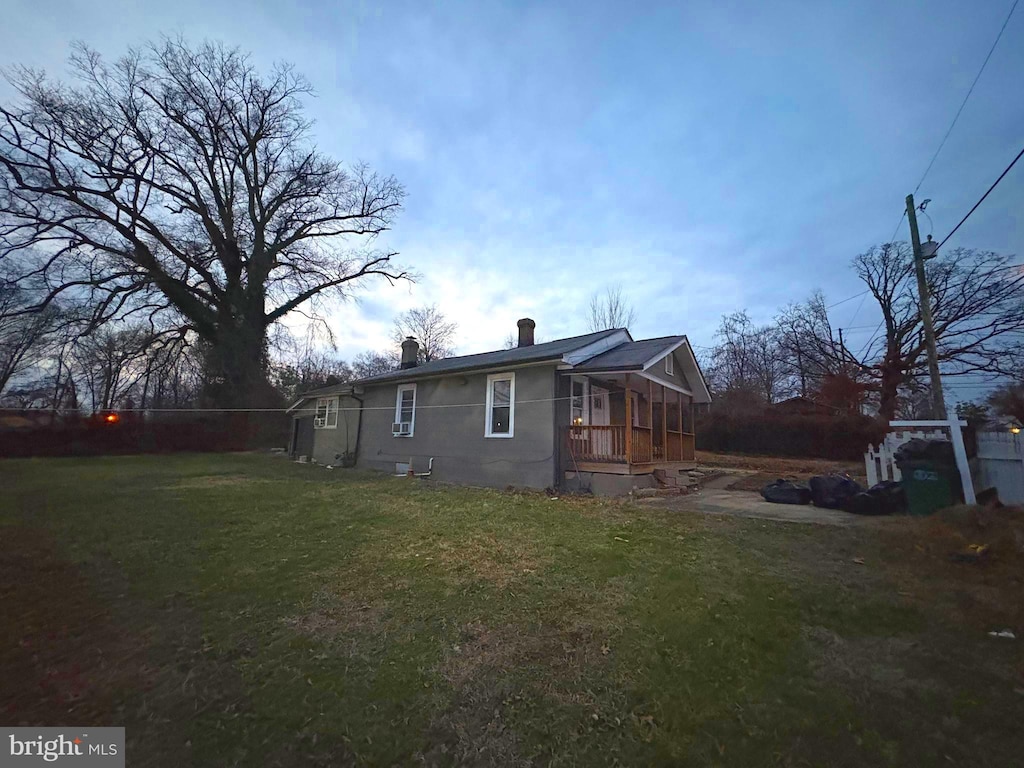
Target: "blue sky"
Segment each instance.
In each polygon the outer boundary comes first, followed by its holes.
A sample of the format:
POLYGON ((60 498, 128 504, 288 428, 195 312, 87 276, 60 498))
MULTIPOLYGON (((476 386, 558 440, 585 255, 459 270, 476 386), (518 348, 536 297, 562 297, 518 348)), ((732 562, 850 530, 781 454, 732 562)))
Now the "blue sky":
MULTIPOLYGON (((521 316, 534 317, 542 339, 584 332, 587 294, 618 282, 637 309, 634 337, 687 333, 696 345, 709 345, 721 313, 746 308, 758 320, 768 320, 779 306, 821 287, 833 302, 862 290, 848 266, 852 256, 892 236, 907 193, 914 189, 1005 17, 1010 2, 678 3, 640 12, 619 3, 352 3, 102 2, 8 2, 0 35, 0 59, 62 71, 71 39, 82 39, 111 57, 162 32, 217 39, 249 49, 259 62, 290 60, 311 79, 319 96, 310 103, 320 147, 343 160, 364 160, 405 183, 408 206, 384 242, 423 277, 414 286, 372 286, 358 304, 336 308, 332 315, 342 355, 384 345, 395 311, 435 301, 460 323, 459 352, 497 348, 521 316)), ((928 211, 941 240, 1014 156, 1024 140, 1024 16, 1016 13, 954 132, 917 196, 933 199, 928 211)), ((1016 168, 952 242, 1009 253, 1024 253, 1024 167, 1016 168)), ((853 344, 868 340, 879 314, 859 299, 836 308, 835 318, 853 344)))

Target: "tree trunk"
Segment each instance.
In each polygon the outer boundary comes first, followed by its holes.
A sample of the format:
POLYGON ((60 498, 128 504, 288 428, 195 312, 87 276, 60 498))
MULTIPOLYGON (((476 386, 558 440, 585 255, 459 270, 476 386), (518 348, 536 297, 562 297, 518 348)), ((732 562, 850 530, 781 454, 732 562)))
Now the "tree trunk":
POLYGON ((266 368, 267 356, 265 330, 262 324, 240 322, 230 326, 222 326, 214 339, 209 340, 210 345, 206 357, 206 381, 203 398, 207 407, 220 408, 276 408, 282 405, 280 397, 269 383, 266 368))
POLYGON ((879 415, 887 422, 895 418, 898 402, 898 388, 903 379, 902 372, 899 367, 890 363, 881 365, 881 374, 879 415))

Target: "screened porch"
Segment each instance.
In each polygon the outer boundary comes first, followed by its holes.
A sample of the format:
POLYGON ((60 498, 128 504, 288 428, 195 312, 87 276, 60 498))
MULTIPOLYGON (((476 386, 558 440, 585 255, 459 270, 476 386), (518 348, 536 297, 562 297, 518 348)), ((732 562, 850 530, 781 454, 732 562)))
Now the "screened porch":
POLYGON ((621 373, 612 375, 571 377, 569 424, 563 427, 563 440, 566 469, 635 474, 692 463, 694 459, 694 439, 692 397, 679 389, 638 374, 621 373))

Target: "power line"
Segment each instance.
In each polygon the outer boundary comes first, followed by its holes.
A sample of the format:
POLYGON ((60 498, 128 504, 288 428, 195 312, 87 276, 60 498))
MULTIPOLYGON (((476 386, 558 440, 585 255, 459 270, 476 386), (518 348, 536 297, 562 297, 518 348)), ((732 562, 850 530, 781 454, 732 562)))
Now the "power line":
MULTIPOLYGON (((870 289, 866 289, 861 292, 831 305, 825 307, 826 311, 842 304, 860 297, 864 297, 858 307, 850 321, 851 323, 856 319, 870 289)), ((903 220, 906 215, 906 211, 904 208, 891 236, 886 242, 886 244, 894 242, 897 233, 903 220)))
POLYGON ((915 195, 917 193, 934 164, 949 137, 975 88, 1000 40, 1020 0, 1014 0, 1009 12, 978 72, 938 147, 914 190, 915 195))
MULTIPOLYGON (((0 412, 26 412, 45 411, 98 413, 108 411, 120 413, 285 413, 314 413, 318 408, 312 406, 301 408, 123 408, 97 409, 82 407, 77 408, 65 407, 0 407, 0 412)), ((486 408, 486 402, 459 403, 426 405, 416 404, 416 410, 427 409, 486 408)), ((536 404, 572 401, 572 396, 561 397, 515 400, 514 405, 536 404)), ((365 406, 331 409, 340 412, 381 411, 394 412, 395 406, 365 406)), ((348 395, 332 394, 300 396, 300 400, 311 400, 344 397, 348 395)))
POLYGON ((884 317, 877 325, 872 333, 867 342, 857 355, 858 359, 862 357, 867 350, 873 343, 878 332, 881 328, 884 322, 884 317))
MULTIPOLYGON (((853 315, 851 318, 850 323, 854 322, 867 297, 867 291, 865 291, 864 294, 853 315)), ((851 330, 854 328, 852 326, 845 329, 847 330, 851 330)))
POLYGON ((845 303, 851 301, 864 295, 870 291, 867 288, 866 290, 842 300, 830 305, 826 306, 825 309, 828 310, 845 303))
POLYGON ((985 193, 949 234, 940 242, 938 248, 947 242, 975 211, 1002 180, 1024 154, 1024 147, 1022 149, 985 193))

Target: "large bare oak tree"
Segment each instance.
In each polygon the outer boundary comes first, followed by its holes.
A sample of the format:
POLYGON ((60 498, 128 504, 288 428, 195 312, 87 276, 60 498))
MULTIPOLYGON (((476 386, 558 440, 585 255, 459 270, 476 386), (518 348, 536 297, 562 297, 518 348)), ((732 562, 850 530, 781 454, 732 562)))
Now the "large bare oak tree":
POLYGON ((90 306, 92 325, 139 313, 177 318, 206 343, 210 401, 217 406, 262 405, 270 397, 265 350, 268 327, 330 292, 346 293, 368 275, 400 280, 406 274, 392 263, 393 253, 374 249, 374 238, 389 227, 402 202, 403 190, 394 178, 376 174, 362 164, 347 168, 316 150, 302 100, 311 94, 309 83, 289 66, 279 65, 263 76, 239 49, 167 39, 108 63, 87 47, 77 46, 71 60, 73 83, 50 82, 42 73, 22 68, 7 73, 20 98, 0 110, 0 253, 11 260, 30 250, 43 258, 32 274, 47 284, 43 305, 61 297, 90 306))
MULTIPOLYGON (((879 307, 882 318, 876 334, 860 347, 839 343, 820 293, 803 304, 789 306, 779 317, 783 350, 791 356, 799 354, 805 368, 820 374, 845 374, 868 385, 878 395, 880 415, 890 420, 897 412, 900 389, 927 376, 926 348, 910 247, 904 243, 890 243, 872 248, 853 259, 853 268, 879 307)), ((941 371, 944 377, 967 375, 999 375, 1015 372, 1024 330, 1024 266, 993 252, 956 247, 925 264, 941 371)))

